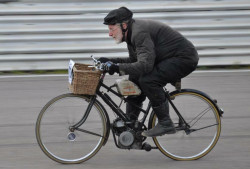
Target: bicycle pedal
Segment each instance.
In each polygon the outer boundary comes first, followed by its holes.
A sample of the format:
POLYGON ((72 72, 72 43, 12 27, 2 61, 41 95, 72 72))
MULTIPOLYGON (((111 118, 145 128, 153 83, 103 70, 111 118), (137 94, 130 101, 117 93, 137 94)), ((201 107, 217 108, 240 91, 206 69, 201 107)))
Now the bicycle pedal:
POLYGON ((152 146, 148 143, 146 142, 142 145, 142 149, 143 149, 148 152, 152 150, 152 146))

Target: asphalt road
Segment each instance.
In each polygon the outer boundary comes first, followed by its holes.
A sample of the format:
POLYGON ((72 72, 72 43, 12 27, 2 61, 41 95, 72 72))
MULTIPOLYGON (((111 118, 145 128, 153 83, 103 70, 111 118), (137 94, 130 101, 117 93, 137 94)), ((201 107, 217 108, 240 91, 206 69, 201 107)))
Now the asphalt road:
MULTIPOLYGON (((57 169, 90 169, 94 169, 98 168, 107 169, 143 169, 147 168, 192 169, 236 169, 246 169, 250 168, 250 106, 249 102, 250 98, 250 70, 243 72, 200 72, 194 73, 183 80, 183 88, 193 88, 204 91, 214 98, 218 100, 219 106, 223 108, 225 112, 222 121, 222 133, 219 141, 213 150, 206 156, 199 160, 187 162, 174 161, 166 157, 156 149, 149 152, 134 150, 121 150, 115 147, 111 137, 106 145, 99 151, 97 155, 85 163, 74 165, 63 165, 55 162, 46 157, 36 143, 35 132, 35 122, 41 108, 52 98, 60 94, 68 92, 67 85, 67 76, 51 76, 25 77, 21 76, 15 77, 8 77, 0 76, 0 167, 2 169, 46 169, 50 168, 57 169)), ((117 76, 107 76, 106 81, 108 84, 112 84, 117 76)))

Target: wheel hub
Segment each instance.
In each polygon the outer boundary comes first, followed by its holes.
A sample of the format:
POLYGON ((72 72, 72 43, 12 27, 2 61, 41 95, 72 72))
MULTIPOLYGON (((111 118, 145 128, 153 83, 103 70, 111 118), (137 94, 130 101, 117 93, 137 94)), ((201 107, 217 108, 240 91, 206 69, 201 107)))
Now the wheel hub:
POLYGON ((69 140, 70 141, 75 141, 76 137, 76 135, 74 133, 70 132, 67 137, 69 140))

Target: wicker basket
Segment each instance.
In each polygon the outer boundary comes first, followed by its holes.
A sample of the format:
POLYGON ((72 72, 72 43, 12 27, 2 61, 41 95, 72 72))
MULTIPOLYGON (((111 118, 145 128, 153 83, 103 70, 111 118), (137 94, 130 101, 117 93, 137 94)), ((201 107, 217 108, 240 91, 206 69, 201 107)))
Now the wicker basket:
POLYGON ((73 79, 72 84, 69 84, 69 89, 72 93, 76 94, 80 94, 93 95, 96 93, 96 89, 100 79, 101 71, 94 69, 96 68, 87 67, 90 65, 76 63, 73 68, 73 72, 74 76, 73 79))

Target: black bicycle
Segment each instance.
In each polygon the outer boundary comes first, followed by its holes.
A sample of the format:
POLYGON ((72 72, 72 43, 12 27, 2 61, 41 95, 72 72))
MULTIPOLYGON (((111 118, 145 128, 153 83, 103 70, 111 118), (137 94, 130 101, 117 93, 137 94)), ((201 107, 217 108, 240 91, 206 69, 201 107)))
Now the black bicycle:
MULTIPOLYGON (((169 135, 165 135, 157 137, 153 137, 154 147, 146 142, 146 137, 141 136, 142 131, 147 130, 153 127, 157 124, 157 118, 154 112, 152 111, 150 101, 145 110, 137 106, 141 111, 141 115, 138 121, 130 121, 126 114, 122 111, 122 106, 125 102, 129 102, 126 96, 122 95, 120 91, 115 89, 117 85, 108 86, 104 84, 105 72, 103 72, 100 78, 95 95, 78 95, 70 93, 58 96, 49 101, 42 109, 38 117, 36 124, 36 137, 39 145, 42 150, 48 157, 57 162, 65 164, 71 164, 80 163, 90 159, 105 145, 109 137, 111 131, 116 147, 123 149, 134 149, 150 151, 152 149, 158 149, 166 156, 175 160, 196 160, 206 155, 214 148, 219 138, 221 130, 221 122, 220 118, 224 111, 218 107, 217 102, 203 92, 192 89, 182 89, 178 88, 176 91, 168 92, 165 88, 165 92, 170 105, 170 115, 176 127, 177 133, 169 135), (111 124, 109 115, 99 99, 106 103, 112 110, 116 116, 111 124), (119 105, 107 94, 110 93, 121 99, 119 105)), ((95 60, 94 68, 100 69, 102 64, 95 60)))

